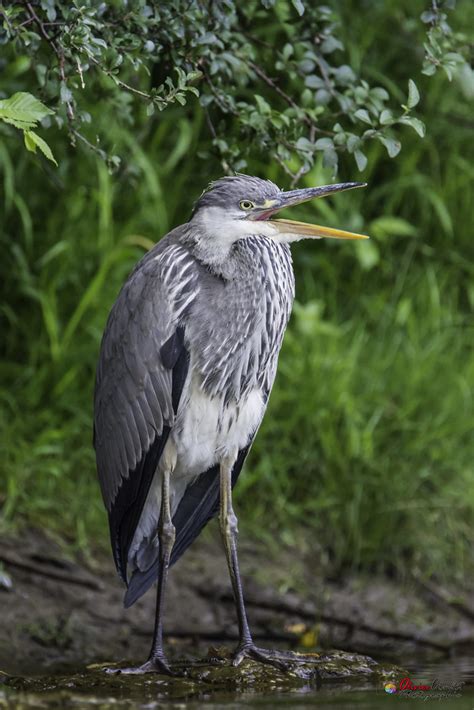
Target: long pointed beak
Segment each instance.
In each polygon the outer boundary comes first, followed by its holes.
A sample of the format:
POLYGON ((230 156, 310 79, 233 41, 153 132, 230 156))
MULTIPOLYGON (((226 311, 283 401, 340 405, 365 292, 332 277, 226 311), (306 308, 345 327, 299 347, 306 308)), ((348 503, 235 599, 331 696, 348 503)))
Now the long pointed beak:
POLYGON ((352 239, 368 239, 368 236, 323 226, 285 219, 268 219, 275 213, 285 208, 300 204, 309 200, 326 196, 333 193, 357 188, 365 187, 366 183, 350 182, 311 188, 306 188, 280 193, 276 198, 267 201, 253 218, 259 220, 269 220, 274 227, 281 233, 298 235, 302 237, 317 238, 352 239))

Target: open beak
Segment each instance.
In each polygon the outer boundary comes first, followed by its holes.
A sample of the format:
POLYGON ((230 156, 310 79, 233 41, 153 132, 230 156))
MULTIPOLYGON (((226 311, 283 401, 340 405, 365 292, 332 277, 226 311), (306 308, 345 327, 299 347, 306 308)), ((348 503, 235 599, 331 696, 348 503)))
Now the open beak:
POLYGON ((257 220, 268 220, 280 233, 297 235, 308 238, 329 238, 351 240, 368 239, 368 236, 323 226, 285 219, 269 219, 272 215, 281 210, 307 201, 334 193, 366 186, 366 183, 343 183, 311 188, 306 188, 280 193, 276 198, 266 201, 259 211, 251 217, 257 220))

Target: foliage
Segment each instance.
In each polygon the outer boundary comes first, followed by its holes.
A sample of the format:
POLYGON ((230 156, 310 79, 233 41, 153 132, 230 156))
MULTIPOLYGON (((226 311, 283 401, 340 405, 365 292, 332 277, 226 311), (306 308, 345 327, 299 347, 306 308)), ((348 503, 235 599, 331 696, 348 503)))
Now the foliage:
POLYGON ((429 26, 427 40, 424 45, 425 51, 425 57, 423 67, 423 73, 429 76, 433 75, 439 68, 443 69, 447 76, 451 80, 456 70, 461 68, 472 77, 472 70, 463 54, 457 48, 462 47, 467 50, 467 37, 460 33, 454 33, 448 23, 447 11, 455 8, 456 0, 434 0, 430 8, 422 13, 421 20, 429 26))
POLYGON ((32 130, 45 117, 54 113, 32 95, 24 92, 18 92, 8 99, 0 100, 0 120, 17 128, 23 131, 24 139, 27 149, 34 153, 38 147, 45 156, 45 157, 57 165, 50 148, 47 144, 37 133, 32 130))
MULTIPOLYGON (((386 124, 387 138, 404 141, 402 153, 392 162, 380 139, 364 141, 366 191, 348 193, 301 208, 300 217, 371 234, 372 240, 363 244, 297 244, 293 250, 297 280, 297 305, 280 360, 279 374, 268 412, 236 492, 244 534, 266 536, 269 540, 306 542, 308 550, 321 549, 337 566, 364 565, 462 572, 472 563, 471 532, 474 513, 472 370, 473 249, 472 244, 472 95, 465 67, 455 68, 451 84, 443 71, 423 76, 425 25, 419 18, 426 4, 386 0, 382 3, 334 2, 337 28, 316 20, 345 47, 319 56, 335 71, 345 62, 358 77, 387 91, 393 120, 419 118, 427 127, 425 138, 399 124, 386 124)), ((24 91, 37 96, 56 113, 41 120, 60 167, 30 156, 16 139, 17 129, 3 126, 0 159, 4 187, 0 220, 2 301, 0 319, 2 358, 0 364, 0 520, 3 527, 26 520, 64 531, 82 548, 106 539, 106 525, 96 480, 91 437, 91 402, 96 356, 107 313, 125 277, 145 249, 188 215, 193 202, 207 182, 221 173, 223 159, 232 165, 246 159, 248 172, 267 177, 286 187, 291 180, 281 162, 307 186, 328 182, 334 169, 323 165, 325 149, 315 149, 308 164, 293 146, 309 133, 285 98, 253 70, 238 69, 221 57, 229 46, 235 54, 246 35, 251 59, 308 116, 303 99, 307 77, 321 72, 303 72, 305 32, 314 18, 308 2, 302 21, 292 3, 278 2, 264 12, 257 2, 233 12, 218 4, 225 16, 244 30, 231 40, 224 26, 218 36, 224 42, 190 46, 192 32, 202 33, 210 18, 192 22, 182 41, 162 45, 151 63, 144 59, 145 33, 137 47, 127 45, 116 78, 133 88, 129 91, 80 54, 84 91, 73 52, 64 40, 66 94, 59 61, 49 42, 32 36, 28 48, 13 28, 25 21, 27 4, 8 3, 24 15, 7 18, 13 30, 5 30, 1 88, 7 98, 24 91), (173 98, 161 114, 156 103, 132 90, 151 92, 165 84, 175 62, 188 73, 205 50, 221 61, 213 74, 206 63, 199 70, 243 111, 239 119, 220 105, 204 76, 189 83, 212 101, 203 106, 192 92, 185 92, 186 105, 173 98), (290 136, 291 158, 274 157, 281 137, 290 136), (274 118, 287 111, 292 127, 272 128, 274 118), (257 94, 272 108, 269 115, 260 112, 257 94), (287 61, 283 56, 285 42, 295 48, 287 61), (66 118, 69 101, 75 117, 66 118), (147 117, 150 102, 158 111, 147 117), (76 151, 67 141, 76 138, 76 151)), ((369 126, 349 113, 336 117, 338 98, 333 96, 316 121, 336 144, 334 124, 359 138, 369 126)), ((119 41, 123 23, 135 22, 137 4, 129 17, 120 15, 122 3, 107 3, 106 28, 88 24, 94 37, 119 41)), ((473 5, 467 2, 450 15, 453 28, 473 26, 473 5)), ((353 155, 342 141, 337 153, 343 179, 351 179, 353 155)), ((56 9, 57 19, 67 10, 65 3, 30 3, 38 15, 56 9)), ((361 86, 358 79, 344 87, 334 80, 335 90, 343 96, 361 86)), ((366 98, 353 110, 366 109, 375 126, 379 119, 366 98)), ((47 25, 58 50, 63 26, 47 25)), ((98 43, 101 66, 116 72, 106 61, 110 52, 98 43)), ((455 28, 447 40, 463 48, 465 40, 455 28)), ((37 34, 32 20, 20 30, 37 34)), ((99 5, 85 2, 81 6, 94 11, 99 5)))
MULTIPOLYGON (((412 115, 417 91, 413 78, 401 112, 395 99, 385 87, 373 83, 348 65, 337 16, 331 7, 311 3, 265 0, 253 0, 242 7, 228 0, 209 3, 184 0, 147 4, 141 1, 104 3, 90 0, 78 3, 44 0, 36 3, 12 2, 3 7, 3 42, 33 59, 37 87, 45 101, 55 106, 57 124, 67 126, 72 142, 79 140, 97 150, 102 148, 84 135, 83 130, 96 125, 96 110, 84 106, 83 94, 95 92, 114 102, 125 118, 133 122, 138 114, 130 105, 130 96, 143 100, 148 117, 176 103, 184 105, 195 96, 204 110, 212 138, 212 146, 225 170, 244 170, 253 151, 267 151, 296 180, 310 169, 320 154, 325 164, 336 173, 339 156, 346 151, 353 156, 359 170, 366 168, 366 144, 378 139, 392 158, 400 152, 399 126, 409 125, 422 136, 424 128, 420 119, 412 115), (239 132, 244 140, 234 140, 239 132)), ((439 65, 449 72, 465 59, 452 48, 464 49, 463 38, 451 33, 446 14, 433 2, 432 9, 424 12, 421 19, 429 25, 426 47, 425 73, 433 73, 439 65)), ((118 165, 119 155, 108 156, 110 166, 118 165)))

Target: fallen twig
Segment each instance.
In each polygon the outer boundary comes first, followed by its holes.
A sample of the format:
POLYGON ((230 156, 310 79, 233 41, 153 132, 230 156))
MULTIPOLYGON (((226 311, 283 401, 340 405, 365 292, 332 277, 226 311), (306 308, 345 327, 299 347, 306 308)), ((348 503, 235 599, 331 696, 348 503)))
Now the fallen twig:
POLYGON ((103 586, 99 581, 92 578, 87 578, 80 576, 73 575, 50 569, 30 561, 18 557, 14 555, 7 554, 0 552, 0 561, 6 564, 29 572, 38 575, 59 581, 68 584, 72 584, 85 587, 97 591, 103 591, 103 586))

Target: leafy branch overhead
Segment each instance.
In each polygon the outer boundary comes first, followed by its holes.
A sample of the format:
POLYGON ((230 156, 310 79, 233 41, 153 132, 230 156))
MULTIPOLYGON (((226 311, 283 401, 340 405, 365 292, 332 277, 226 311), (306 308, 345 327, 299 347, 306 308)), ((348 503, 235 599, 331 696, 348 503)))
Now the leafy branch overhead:
MULTIPOLYGON (((425 126, 412 112, 420 98, 414 80, 410 80, 404 105, 400 108, 385 86, 373 85, 365 74, 356 72, 348 63, 336 13, 328 7, 298 0, 254 0, 244 5, 230 0, 217 0, 211 4, 184 0, 158 2, 102 3, 86 0, 79 4, 53 0, 11 2, 0 7, 3 20, 1 43, 8 46, 13 56, 19 52, 29 55, 38 95, 55 109, 54 121, 68 130, 73 142, 77 139, 106 157, 107 136, 89 137, 99 106, 89 106, 91 94, 114 104, 124 121, 134 122, 141 103, 148 117, 177 103, 195 112, 198 101, 208 126, 212 146, 226 170, 245 170, 248 154, 257 154, 277 160, 295 182, 321 155, 323 164, 337 171, 339 154, 350 153, 361 171, 366 165, 365 146, 372 140, 380 141, 392 158, 400 151, 399 127, 409 125, 422 137, 425 126)), ((428 24, 424 72, 433 73, 439 66, 449 73, 464 60, 462 53, 453 53, 454 46, 463 46, 463 39, 450 32, 445 10, 453 6, 452 0, 432 3, 419 22, 428 24)), ((44 149, 35 133, 27 139, 27 147, 44 149)), ((115 155, 112 164, 120 162, 115 155)))

